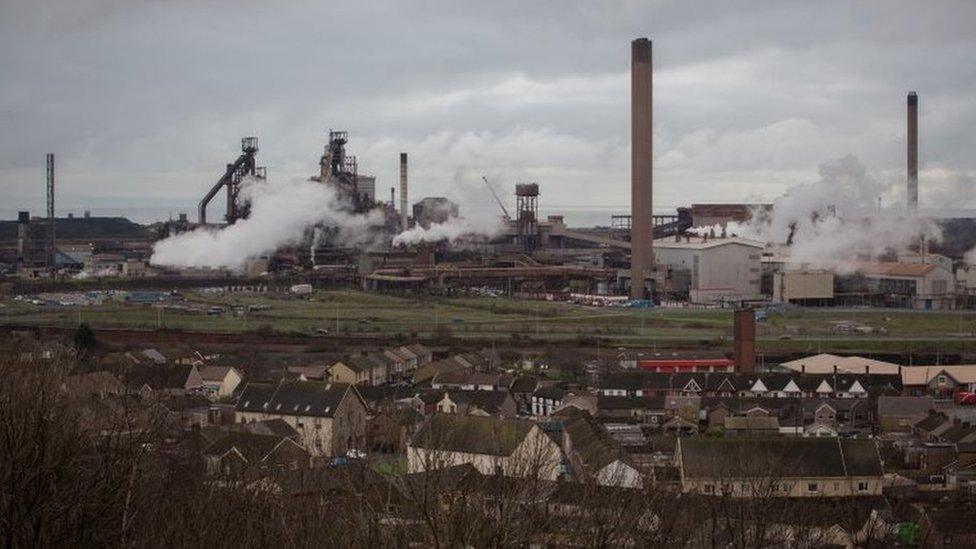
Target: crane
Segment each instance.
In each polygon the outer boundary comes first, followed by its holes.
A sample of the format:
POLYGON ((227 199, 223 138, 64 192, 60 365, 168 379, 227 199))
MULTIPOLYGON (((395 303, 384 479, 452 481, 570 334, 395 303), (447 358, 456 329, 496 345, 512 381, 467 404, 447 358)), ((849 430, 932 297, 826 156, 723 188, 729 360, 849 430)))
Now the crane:
POLYGON ((510 215, 497 194, 495 192, 486 177, 482 175, 482 179, 485 183, 488 189, 491 193, 502 210, 506 219, 511 219, 510 215))

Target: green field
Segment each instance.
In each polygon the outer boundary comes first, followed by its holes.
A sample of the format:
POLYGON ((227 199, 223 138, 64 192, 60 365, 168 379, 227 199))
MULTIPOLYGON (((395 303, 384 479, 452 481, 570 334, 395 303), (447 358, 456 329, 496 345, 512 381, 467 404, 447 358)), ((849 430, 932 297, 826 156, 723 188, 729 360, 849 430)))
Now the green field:
MULTIPOLYGON (((284 333, 325 334, 382 334, 427 337, 435 335, 499 340, 522 337, 545 340, 599 340, 609 345, 725 347, 731 335, 731 311, 718 309, 628 309, 476 297, 401 297, 349 291, 320 291, 308 299, 266 295, 211 295, 185 293, 186 300, 175 304, 193 308, 194 312, 115 302, 94 306, 70 306, 34 305, 9 299, 0 301, 0 324, 75 326, 83 322, 98 328, 164 328, 198 331, 233 332, 271 330, 284 333), (234 307, 265 306, 269 309, 234 314, 234 307), (205 314, 212 305, 226 308, 225 314, 215 315, 205 314)), ((758 337, 764 348, 782 350, 879 350, 902 351, 912 350, 975 351, 976 313, 885 310, 791 309, 773 314, 758 325, 758 337)))

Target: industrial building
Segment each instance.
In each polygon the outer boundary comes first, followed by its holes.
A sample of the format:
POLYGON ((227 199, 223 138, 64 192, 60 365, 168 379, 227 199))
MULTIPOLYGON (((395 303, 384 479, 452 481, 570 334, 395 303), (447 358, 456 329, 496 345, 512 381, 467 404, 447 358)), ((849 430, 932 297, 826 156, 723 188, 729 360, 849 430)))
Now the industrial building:
POLYGON ((954 306, 955 279, 952 271, 937 263, 922 264, 891 262, 863 262, 856 264, 856 273, 840 277, 838 292, 857 293, 884 297, 886 305, 923 309, 948 309, 954 306))
POLYGON ((800 269, 796 270, 780 271, 773 273, 772 292, 772 301, 778 303, 790 303, 804 305, 831 305, 834 297, 834 272, 824 269, 800 269))
POLYGON ((733 302, 761 300, 760 280, 762 243, 737 237, 716 238, 687 236, 654 240, 656 260, 659 269, 663 266, 687 270, 689 274, 687 288, 689 300, 697 303, 726 301, 733 302))
MULTIPOLYGON (((665 215, 653 211, 653 47, 650 39, 640 37, 630 44, 631 87, 631 171, 629 212, 610 214, 607 226, 570 227, 559 213, 539 215, 547 182, 529 181, 509 182, 516 209, 511 213, 483 176, 499 207, 499 230, 410 245, 393 245, 396 234, 416 226, 424 229, 465 216, 459 205, 441 195, 409 200, 408 152, 399 152, 398 186, 389 185, 389 199, 377 193, 378 179, 362 172, 356 157, 348 152, 349 132, 331 129, 311 181, 334 188, 348 214, 380 214, 384 222, 371 226, 368 246, 344 243, 340 228, 321 223, 308 227, 285 247, 247 259, 242 273, 206 268, 174 269, 148 266, 155 241, 206 225, 219 229, 248 218, 251 206, 243 187, 264 182, 267 171, 257 163, 258 139, 252 136, 241 138, 241 149, 199 201, 196 225, 184 215, 145 228, 119 219, 54 219, 54 155, 46 155, 47 217, 33 217, 22 211, 15 222, 0 222, 0 271, 26 277, 82 274, 88 276, 203 278, 218 277, 300 277, 304 283, 357 285, 368 290, 398 292, 455 292, 483 286, 515 296, 551 299, 573 295, 628 297, 636 307, 671 300, 713 305, 740 306, 767 301, 808 306, 863 305, 936 309, 976 305, 976 268, 957 260, 976 243, 971 219, 952 219, 951 244, 929 243, 922 238, 907 250, 887 250, 884 261, 831 264, 804 264, 790 261, 790 243, 763 243, 735 236, 735 226, 760 220, 772 214, 771 203, 695 203, 665 215), (222 192, 226 195, 221 220, 207 214, 208 205, 222 192)), ((914 216, 918 202, 918 93, 907 96, 907 211, 914 216)))

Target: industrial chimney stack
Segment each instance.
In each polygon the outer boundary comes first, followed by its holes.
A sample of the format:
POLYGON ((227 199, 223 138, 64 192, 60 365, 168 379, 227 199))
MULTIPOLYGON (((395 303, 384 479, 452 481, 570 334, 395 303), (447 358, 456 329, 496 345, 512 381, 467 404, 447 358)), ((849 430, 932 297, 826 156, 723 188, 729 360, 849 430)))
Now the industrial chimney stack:
POLYGON ((651 274, 653 268, 652 181, 652 42, 646 38, 640 38, 632 41, 632 137, 631 242, 631 290, 630 295, 632 299, 648 299, 649 295, 645 288, 645 281, 651 274))
POLYGON ((400 153, 400 219, 401 231, 408 230, 408 190, 407 167, 407 153, 400 153))
POLYGON ((917 122, 918 100, 917 93, 913 91, 907 95, 907 208, 910 214, 917 213, 918 205, 918 133, 917 122))
POLYGON ((53 153, 46 154, 46 172, 47 214, 48 220, 46 246, 46 264, 48 268, 52 270, 56 268, 56 233, 55 228, 56 224, 55 215, 55 157, 53 153))

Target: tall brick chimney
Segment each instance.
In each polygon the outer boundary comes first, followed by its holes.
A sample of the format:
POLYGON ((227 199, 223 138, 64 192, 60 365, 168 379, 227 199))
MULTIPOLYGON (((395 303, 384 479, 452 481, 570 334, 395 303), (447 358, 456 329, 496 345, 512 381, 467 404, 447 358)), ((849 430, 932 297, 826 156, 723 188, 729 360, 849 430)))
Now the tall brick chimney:
POLYGON ((735 309, 734 314, 733 336, 734 356, 736 371, 744 373, 755 373, 756 359, 756 323, 754 310, 750 308, 735 309))
POLYGON ((918 208, 918 133, 917 122, 918 100, 917 93, 913 91, 907 95, 907 208, 910 213, 916 213, 918 208))
POLYGON ((653 269, 653 257, 652 196, 653 192, 652 161, 653 150, 652 143, 652 83, 652 42, 646 38, 640 38, 632 41, 632 117, 631 122, 632 142, 631 231, 631 285, 630 298, 635 299, 645 299, 649 298, 645 289, 645 279, 650 276, 653 269))

